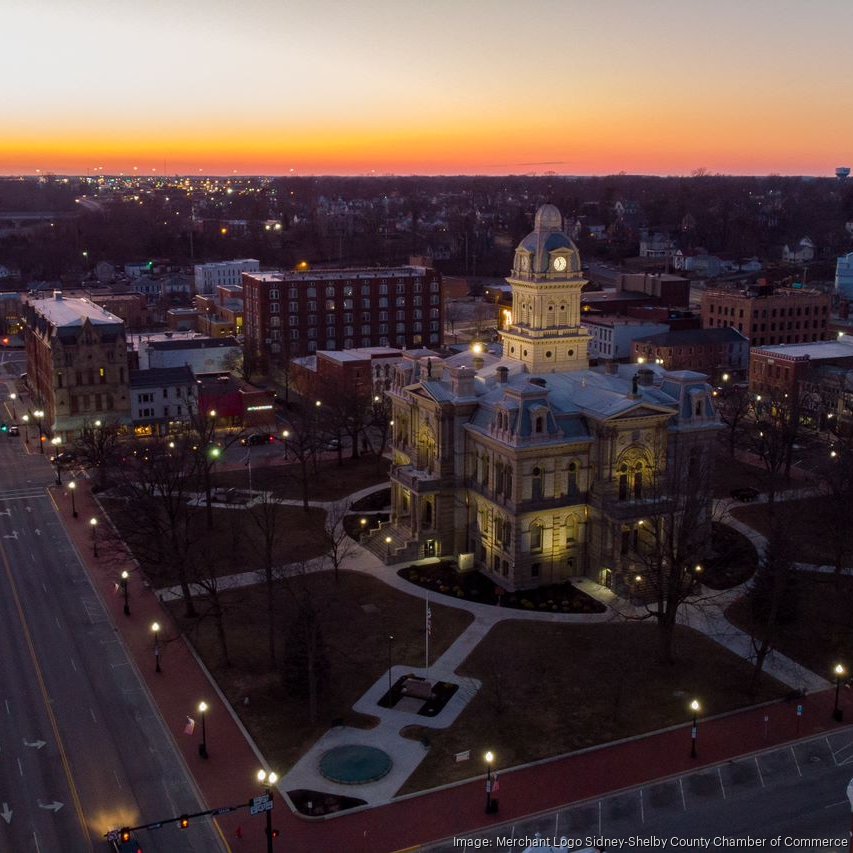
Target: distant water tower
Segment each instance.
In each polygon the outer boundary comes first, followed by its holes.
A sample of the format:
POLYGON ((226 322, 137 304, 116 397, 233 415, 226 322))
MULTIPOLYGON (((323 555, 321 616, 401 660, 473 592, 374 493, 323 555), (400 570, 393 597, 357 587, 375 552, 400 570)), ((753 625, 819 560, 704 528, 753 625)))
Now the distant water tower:
POLYGON ((851 167, 838 167, 835 171, 836 177, 841 181, 846 180, 849 176, 851 171, 851 167))

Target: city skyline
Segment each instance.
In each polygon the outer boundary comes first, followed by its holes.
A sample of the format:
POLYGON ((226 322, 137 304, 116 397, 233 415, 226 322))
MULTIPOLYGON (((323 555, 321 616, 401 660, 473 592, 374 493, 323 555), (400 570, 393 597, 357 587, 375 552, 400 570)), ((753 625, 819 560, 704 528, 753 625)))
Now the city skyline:
POLYGON ((523 7, 472 0, 462 6, 443 0, 426 5, 375 0, 354 4, 325 0, 287 9, 267 0, 247 0, 238 10, 221 0, 170 7, 155 0, 139 3, 92 0, 13 2, 5 14, 9 32, 19 33, 0 58, 0 72, 15 83, 4 92, 4 133, 0 142, 0 174, 68 173, 153 174, 512 174, 552 171, 561 174, 689 174, 698 168, 729 174, 830 174, 853 159, 853 98, 846 83, 853 71, 845 36, 853 23, 853 8, 839 0, 822 0, 807 9, 797 2, 653 2, 637 20, 635 4, 622 0, 596 4, 535 0, 523 7))

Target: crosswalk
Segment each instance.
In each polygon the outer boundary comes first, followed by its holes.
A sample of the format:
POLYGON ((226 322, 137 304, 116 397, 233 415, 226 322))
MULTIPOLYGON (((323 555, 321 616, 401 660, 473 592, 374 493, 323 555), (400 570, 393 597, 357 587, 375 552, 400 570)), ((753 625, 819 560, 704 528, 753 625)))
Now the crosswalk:
POLYGON ((5 501, 13 501, 37 498, 46 498, 48 495, 46 486, 33 486, 23 488, 4 490, 0 490, 0 502, 5 501))

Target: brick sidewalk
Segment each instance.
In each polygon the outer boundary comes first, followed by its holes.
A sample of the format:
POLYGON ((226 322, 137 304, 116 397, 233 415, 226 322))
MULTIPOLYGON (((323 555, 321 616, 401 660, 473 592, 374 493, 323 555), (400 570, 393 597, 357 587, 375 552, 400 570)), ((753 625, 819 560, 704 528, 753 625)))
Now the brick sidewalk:
MULTIPOLYGON (((208 807, 235 805, 261 793, 254 777, 261 764, 253 748, 177 630, 168 613, 131 563, 106 555, 94 558, 89 520, 93 516, 106 524, 85 480, 79 480, 76 499, 79 517, 73 520, 68 490, 53 486, 51 491, 69 534, 149 690, 208 807), (205 761, 197 755, 200 736, 197 706, 202 699, 210 705, 206 716, 209 759, 205 761), (123 614, 123 597, 114 589, 124 568, 130 570, 130 616, 123 614), (162 673, 156 674, 151 626, 155 620, 161 624, 162 673), (190 738, 183 733, 187 715, 197 719, 196 733, 190 738)), ((835 689, 801 699, 805 715, 797 717, 797 699, 699 722, 697 759, 690 758, 690 725, 501 773, 500 823, 659 778, 680 773, 839 727, 831 718, 835 689)), ((478 779, 380 807, 325 820, 299 818, 278 797, 272 824, 281 831, 275 850, 320 853, 383 853, 477 830, 497 822, 484 814, 484 780, 478 779)), ((220 828, 233 853, 260 853, 265 850, 264 816, 250 817, 246 809, 219 819, 220 828)), ((166 815, 144 815, 153 821, 166 815)), ((472 773, 481 770, 472 762, 472 773)))

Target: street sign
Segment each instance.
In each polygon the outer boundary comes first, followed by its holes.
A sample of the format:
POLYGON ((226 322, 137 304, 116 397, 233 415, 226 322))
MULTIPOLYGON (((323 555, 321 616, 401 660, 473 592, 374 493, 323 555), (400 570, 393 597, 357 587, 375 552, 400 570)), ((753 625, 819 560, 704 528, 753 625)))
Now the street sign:
POLYGON ((216 816, 229 813, 235 810, 240 807, 220 807, 210 811, 210 816, 216 816))
POLYGON ((266 811, 270 811, 273 807, 272 799, 270 794, 265 794, 253 798, 250 805, 250 815, 256 815, 266 811))
POLYGON ((796 712, 797 716, 803 716, 804 709, 802 704, 798 704, 800 705, 797 705, 796 712))

